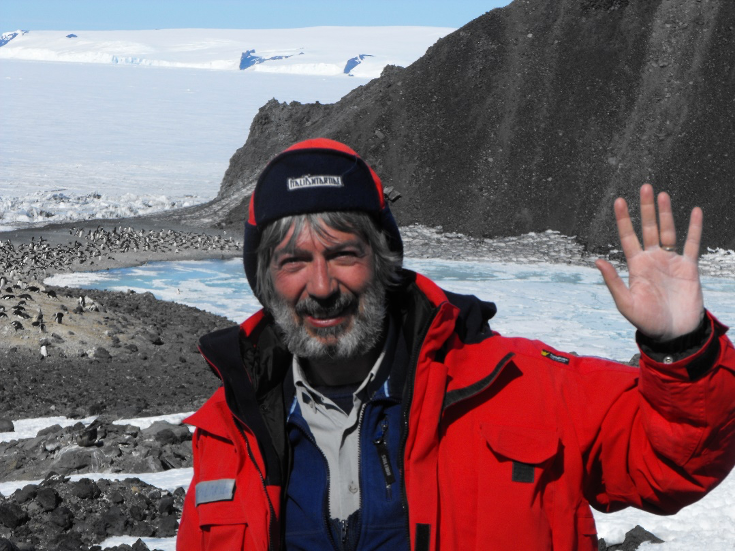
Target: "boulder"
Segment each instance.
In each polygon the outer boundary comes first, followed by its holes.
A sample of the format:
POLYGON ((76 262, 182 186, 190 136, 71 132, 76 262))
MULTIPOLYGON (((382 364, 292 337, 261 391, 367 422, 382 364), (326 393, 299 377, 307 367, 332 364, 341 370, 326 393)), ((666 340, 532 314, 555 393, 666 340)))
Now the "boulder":
MULTIPOLYGON (((160 432, 167 430, 172 432, 175 436, 175 442, 177 443, 186 440, 191 440, 191 433, 187 425, 179 424, 174 424, 164 421, 156 421, 148 427, 142 430, 141 433, 144 437, 149 438, 153 437, 160 441, 164 441, 167 437, 160 438, 156 437, 160 432)), ((165 441, 161 444, 166 444, 165 441)))
POLYGON ((90 479, 86 478, 82 478, 71 486, 71 493, 78 498, 83 500, 94 499, 100 496, 101 492, 96 483, 90 479))
POLYGON ((60 498, 57 492, 52 487, 45 487, 39 489, 36 494, 35 500, 44 512, 54 511, 60 502, 60 498))
POLYGON ((45 437, 48 435, 55 435, 64 431, 64 428, 57 424, 53 425, 45 428, 36 433, 36 437, 45 437))
POLYGON ((21 504, 29 501, 35 498, 38 489, 38 485, 32 484, 28 484, 23 487, 15 492, 12 496, 15 502, 21 504))
POLYGON ((63 453, 54 464, 54 468, 62 472, 67 473, 84 468, 86 468, 90 466, 92 462, 92 451, 85 449, 73 449, 63 453))
POLYGON ((178 527, 178 523, 175 515, 166 515, 161 517, 159 527, 156 533, 156 537, 163 538, 172 537, 176 535, 176 531, 178 527))
POLYGON ((102 520, 104 524, 107 535, 120 535, 125 534, 126 527, 128 524, 128 519, 119 506, 113 504, 106 512, 102 514, 102 520))
POLYGON ((11 540, 4 538, 0 537, 0 551, 15 551, 19 550, 16 544, 11 541, 11 540))
POLYGON ((0 505, 0 524, 10 529, 14 529, 26 523, 29 519, 28 514, 18 505, 12 502, 5 502, 0 505))
POLYGON ((60 506, 52 512, 49 518, 50 522, 57 526, 63 530, 67 530, 71 528, 73 524, 74 518, 72 511, 68 508, 64 506, 60 506))

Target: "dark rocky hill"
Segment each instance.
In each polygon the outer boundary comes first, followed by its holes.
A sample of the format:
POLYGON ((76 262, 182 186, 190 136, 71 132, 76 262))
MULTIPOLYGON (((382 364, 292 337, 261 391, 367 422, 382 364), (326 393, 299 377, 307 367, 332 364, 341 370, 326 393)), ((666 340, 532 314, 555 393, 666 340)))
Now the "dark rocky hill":
POLYGON ((637 190, 644 181, 672 193, 682 241, 689 210, 696 204, 705 209, 704 245, 735 248, 735 2, 731 0, 515 0, 510 6, 489 12, 435 43, 422 58, 407 68, 387 67, 380 78, 358 88, 333 105, 268 102, 254 118, 246 144, 233 155, 216 200, 195 216, 201 220, 221 218, 225 211, 228 224, 244 222, 247 196, 267 160, 295 141, 316 136, 332 137, 350 144, 373 165, 388 186, 392 186, 404 196, 393 206, 400 224, 418 222, 476 236, 492 237, 552 229, 576 236, 594 250, 617 242, 611 205, 618 194, 637 204, 637 190))

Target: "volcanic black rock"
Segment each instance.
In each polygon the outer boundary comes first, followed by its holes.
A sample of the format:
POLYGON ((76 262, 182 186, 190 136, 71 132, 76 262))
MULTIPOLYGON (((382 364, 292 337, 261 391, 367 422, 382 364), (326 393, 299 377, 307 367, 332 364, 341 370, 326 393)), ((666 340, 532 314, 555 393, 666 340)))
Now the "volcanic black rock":
POLYGON ((295 141, 320 136, 341 140, 356 149, 403 198, 392 207, 400 224, 419 223, 482 237, 506 236, 552 229, 576 236, 595 250, 618 243, 611 203, 620 194, 635 206, 640 185, 650 181, 656 189, 670 191, 681 230, 692 206, 703 206, 706 216, 703 245, 735 248, 734 186, 735 160, 732 143, 735 120, 735 3, 730 0, 516 0, 507 7, 493 10, 440 40, 407 69, 387 66, 380 78, 356 89, 335 104, 287 104, 272 100, 254 117, 246 143, 233 155, 217 199, 190 216, 191 221, 225 219, 226 224, 243 226, 249 193, 266 162, 295 141))
POLYGON ((29 517, 25 511, 19 506, 13 503, 2 503, 0 506, 0 524, 10 529, 14 529, 22 525, 28 521, 29 517))

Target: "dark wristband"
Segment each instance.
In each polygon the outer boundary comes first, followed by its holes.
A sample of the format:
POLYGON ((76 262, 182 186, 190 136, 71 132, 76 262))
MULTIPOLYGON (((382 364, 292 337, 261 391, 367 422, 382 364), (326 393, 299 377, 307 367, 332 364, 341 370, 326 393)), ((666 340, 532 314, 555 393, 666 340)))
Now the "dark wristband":
POLYGON ((676 362, 694 354, 702 348, 708 341, 712 331, 711 322, 705 311, 699 326, 691 332, 673 339, 665 341, 658 341, 643 334, 639 331, 636 332, 636 340, 642 352, 648 356, 653 360, 659 362, 671 363, 676 362))

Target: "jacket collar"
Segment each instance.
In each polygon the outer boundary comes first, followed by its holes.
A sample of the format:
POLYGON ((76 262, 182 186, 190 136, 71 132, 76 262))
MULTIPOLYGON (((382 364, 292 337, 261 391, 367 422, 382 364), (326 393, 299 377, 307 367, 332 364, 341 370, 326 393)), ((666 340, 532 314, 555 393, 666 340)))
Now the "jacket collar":
MULTIPOLYGON (((292 358, 276 332, 272 317, 260 310, 241 325, 219 330, 203 336, 199 343, 200 351, 223 383, 225 401, 234 416, 253 431, 263 452, 267 466, 281 465, 286 448, 285 423, 286 409, 293 395, 293 382, 289 375, 292 358)), ((390 315, 397 327, 391 355, 392 363, 385 363, 390 370, 387 393, 391 397, 403 397, 409 404, 413 397, 413 387, 427 376, 426 370, 414 371, 419 356, 442 362, 447 354, 456 355, 453 345, 476 343, 493 336, 487 321, 495 314, 495 304, 483 302, 473 296, 464 296, 444 291, 428 278, 404 269, 401 286, 389 294, 390 315), (413 384, 406 386, 407 377, 413 384)), ((495 367, 487 362, 478 363, 476 358, 471 362, 447 362, 450 370, 447 374, 447 393, 462 389, 487 378, 495 367)))

